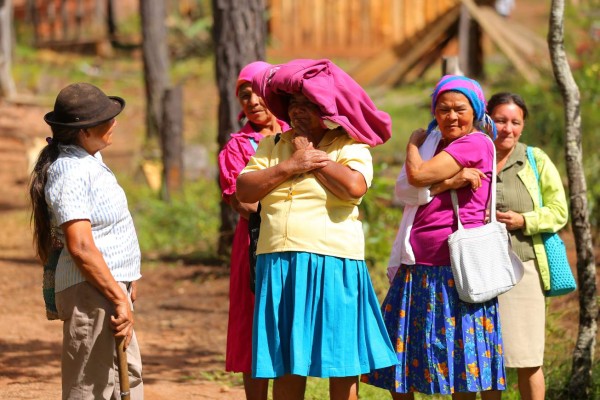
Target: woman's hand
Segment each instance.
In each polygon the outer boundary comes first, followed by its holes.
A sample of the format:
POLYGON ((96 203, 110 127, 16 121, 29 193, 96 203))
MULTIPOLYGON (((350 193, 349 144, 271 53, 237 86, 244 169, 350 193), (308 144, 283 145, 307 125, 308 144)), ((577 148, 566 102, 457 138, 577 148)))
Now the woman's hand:
POLYGON ((497 220, 505 224, 508 230, 524 229, 525 225, 525 221, 524 217, 520 214, 516 212, 510 210, 506 212, 501 212, 497 210, 496 215, 497 220))
POLYGON ((130 306, 128 302, 120 303, 115 305, 115 315, 111 315, 111 323, 112 327, 115 332, 114 337, 124 337, 125 339, 124 348, 127 348, 132 338, 134 321, 133 314, 130 306))
POLYGON ((476 168, 464 168, 452 177, 441 182, 434 184, 430 187, 430 191, 431 195, 436 195, 448 190, 461 188, 469 185, 473 191, 475 191, 482 186, 481 179, 487 179, 487 176, 483 172, 476 168))
POLYGON ((137 281, 132 281, 131 284, 131 293, 130 297, 133 304, 136 301, 137 297, 137 281))
POLYGON ((292 144, 294 148, 294 152, 290 158, 273 166, 239 175, 237 179, 236 194, 237 200, 241 203, 256 203, 283 182, 295 176, 306 172, 319 170, 325 167, 332 162, 324 151, 315 149, 309 139, 303 135, 296 135, 293 139, 292 144))
POLYGON ((427 136, 427 134, 426 130, 422 128, 417 128, 419 129, 414 130, 411 135, 408 142, 410 144, 416 145, 414 146, 419 147, 423 144, 427 136))
POLYGON ((307 149, 309 147, 314 148, 313 143, 309 140, 307 136, 295 133, 295 134, 292 140, 292 143, 296 151, 301 150, 307 149))
POLYGON ((235 192, 233 195, 229 196, 227 200, 231 206, 235 211, 239 213, 240 217, 244 218, 244 219, 248 220, 250 214, 256 212, 258 208, 258 202, 252 203, 246 203, 240 202, 237 198, 235 192))
POLYGON ((328 162, 330 160, 326 152, 314 148, 313 143, 305 136, 294 136, 292 143, 295 149, 295 151, 290 159, 287 161, 294 175, 307 172, 327 166, 328 162))

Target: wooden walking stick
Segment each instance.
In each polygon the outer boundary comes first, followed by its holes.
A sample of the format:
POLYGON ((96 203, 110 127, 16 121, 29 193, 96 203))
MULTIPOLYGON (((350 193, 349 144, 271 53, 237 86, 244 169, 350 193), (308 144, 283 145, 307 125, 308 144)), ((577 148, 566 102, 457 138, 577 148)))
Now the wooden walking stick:
POLYGON ((127 357, 124 347, 125 337, 120 337, 115 339, 116 341, 116 345, 118 365, 119 380, 120 390, 120 394, 121 400, 130 400, 130 389, 128 372, 128 368, 127 357))

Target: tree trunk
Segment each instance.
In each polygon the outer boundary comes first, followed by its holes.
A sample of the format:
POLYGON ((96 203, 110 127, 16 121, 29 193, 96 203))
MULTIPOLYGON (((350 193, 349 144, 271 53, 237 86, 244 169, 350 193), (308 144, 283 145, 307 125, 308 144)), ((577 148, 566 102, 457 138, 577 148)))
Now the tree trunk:
POLYGON ((13 33, 12 24, 12 0, 0 0, 0 97, 13 97, 16 93, 16 88, 11 73, 13 33))
POLYGON ((166 11, 164 1, 154 1, 140 0, 140 11, 143 37, 142 42, 146 96, 146 109, 147 139, 158 140, 161 131, 162 101, 166 88, 170 86, 169 71, 170 67, 167 43, 167 34, 165 24, 166 11))
POLYGON ((107 20, 106 18, 108 35, 111 42, 115 42, 116 40, 117 30, 115 10, 115 0, 107 0, 107 20))
POLYGON ((598 306, 596 301, 595 260, 588 214, 587 187, 582 162, 580 100, 580 93, 569 66, 564 48, 564 0, 552 0, 548 41, 554 75, 564 101, 566 134, 565 153, 570 196, 570 208, 577 255, 577 274, 579 286, 579 332, 573 355, 572 370, 568 390, 570 399, 587 399, 592 397, 592 367, 597 328, 598 306))
POLYGON ((459 23, 459 65, 464 75, 473 78, 483 78, 483 51, 481 41, 482 34, 480 26, 471 16, 466 5, 461 5, 461 11, 459 23))
POLYGON ((163 99, 163 111, 161 137, 162 149, 163 173, 163 199, 170 202, 171 194, 180 190, 182 186, 183 174, 183 161, 182 157, 183 145, 183 109, 182 105, 183 91, 181 86, 166 90, 163 99))
MULTIPOLYGON (((240 126, 238 119, 239 107, 235 94, 235 83, 241 68, 250 62, 264 59, 265 55, 266 25, 264 18, 265 9, 264 0, 212 0, 214 21, 213 30, 213 38, 215 49, 216 76, 219 94, 218 125, 218 136, 219 152, 230 138, 230 134, 239 130, 240 126)), ((237 213, 230 208, 226 203, 221 202, 221 224, 218 251, 221 256, 229 255, 233 235, 237 221, 237 213)))

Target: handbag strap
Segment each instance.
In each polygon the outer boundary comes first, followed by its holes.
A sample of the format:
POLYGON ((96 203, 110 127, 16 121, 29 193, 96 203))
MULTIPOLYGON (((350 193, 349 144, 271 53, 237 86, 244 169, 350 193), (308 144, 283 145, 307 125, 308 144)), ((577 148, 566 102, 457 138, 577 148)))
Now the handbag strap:
POLYGON ((526 152, 528 160, 534 172, 538 186, 539 191, 538 189, 539 201, 540 207, 543 207, 543 200, 541 192, 540 179, 539 170, 538 172, 537 164, 533 151, 533 147, 529 146, 527 146, 527 148, 526 152))
MULTIPOLYGON (((491 138, 485 134, 483 135, 492 142, 493 154, 493 162, 491 182, 490 189, 490 200, 488 204, 488 207, 490 211, 490 222, 496 222, 496 155, 495 146, 491 138)), ((464 229, 459 215, 459 207, 457 193, 455 189, 451 189, 451 198, 454 212, 457 218, 458 228, 460 230, 464 229)))

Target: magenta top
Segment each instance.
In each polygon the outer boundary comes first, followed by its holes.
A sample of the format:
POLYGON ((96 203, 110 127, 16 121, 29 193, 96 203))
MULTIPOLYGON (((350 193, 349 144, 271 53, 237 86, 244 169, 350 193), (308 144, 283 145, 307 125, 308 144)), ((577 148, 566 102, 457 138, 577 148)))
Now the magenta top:
MULTIPOLYGON (((219 154, 218 159, 219 168, 220 172, 219 176, 223 199, 228 202, 228 197, 236 192, 236 180, 240 172, 246 165, 255 152, 255 148, 251 140, 258 144, 263 137, 260 133, 254 131, 253 127, 250 123, 246 123, 238 133, 231 134, 231 138, 219 154)), ((290 129, 288 124, 284 121, 278 120, 283 132, 290 129)))
MULTIPOLYGON (((410 237, 410 243, 413 249, 416 264, 436 266, 450 266, 449 248, 447 242, 448 236, 457 229, 457 223, 452 207, 450 190, 435 196, 432 201, 419 207, 416 214, 410 237)), ((457 190, 461 220, 465 228, 471 228, 483 225, 490 191, 494 148, 492 142, 481 133, 475 133, 459 138, 442 150, 448 153, 463 167, 478 168, 487 175, 488 179, 482 180, 482 186, 474 192, 469 186, 457 190)), ((439 153, 440 149, 435 152, 439 153)))

